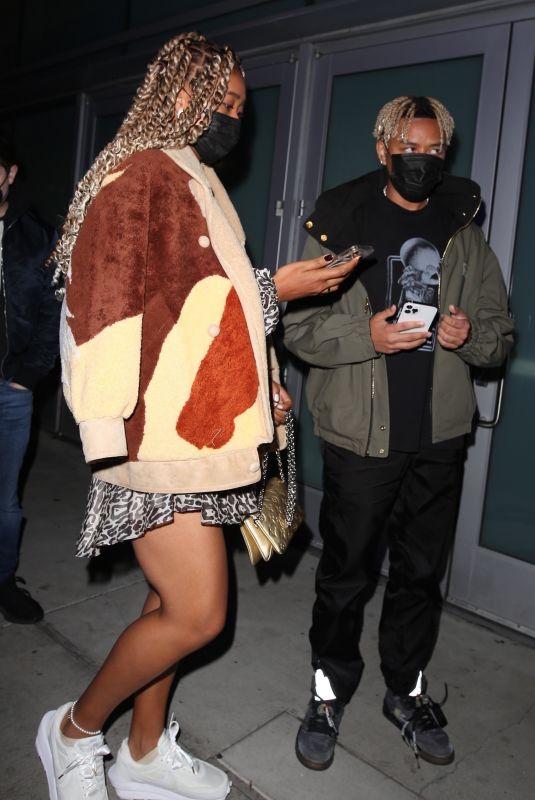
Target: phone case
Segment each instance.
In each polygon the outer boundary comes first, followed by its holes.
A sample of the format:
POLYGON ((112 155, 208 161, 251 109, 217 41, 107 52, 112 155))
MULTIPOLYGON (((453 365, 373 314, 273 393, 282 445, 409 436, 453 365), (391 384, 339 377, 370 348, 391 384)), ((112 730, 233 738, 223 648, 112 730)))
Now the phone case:
POLYGON ((339 266, 359 255, 363 258, 370 256, 374 252, 374 248, 369 245, 352 245, 341 253, 335 256, 335 258, 330 262, 326 264, 327 268, 331 268, 339 266))
POLYGON ((413 320, 423 322, 425 326, 417 326, 401 331, 401 333, 406 333, 423 332, 428 331, 436 316, 438 309, 433 306, 416 302, 405 302, 397 314, 396 322, 405 322, 413 320))

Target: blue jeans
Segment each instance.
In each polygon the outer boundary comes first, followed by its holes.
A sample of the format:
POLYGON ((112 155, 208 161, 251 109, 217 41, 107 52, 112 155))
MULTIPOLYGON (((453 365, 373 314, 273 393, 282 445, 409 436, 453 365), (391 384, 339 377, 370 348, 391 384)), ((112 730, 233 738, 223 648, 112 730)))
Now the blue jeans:
POLYGON ((13 388, 7 381, 0 379, 0 582, 13 575, 17 567, 22 514, 18 493, 18 485, 20 472, 30 435, 33 404, 33 392, 26 390, 13 388))

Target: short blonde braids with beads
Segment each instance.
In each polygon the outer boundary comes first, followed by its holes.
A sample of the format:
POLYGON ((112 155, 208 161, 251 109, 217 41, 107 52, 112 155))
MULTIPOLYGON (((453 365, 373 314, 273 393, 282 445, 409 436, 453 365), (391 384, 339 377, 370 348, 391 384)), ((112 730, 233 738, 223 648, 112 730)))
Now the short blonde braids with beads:
POLYGON ((441 102, 431 97, 400 96, 385 104, 378 113, 373 132, 374 138, 379 141, 383 141, 387 146, 390 139, 396 136, 401 122, 400 140, 406 140, 411 121, 418 115, 418 108, 422 100, 434 116, 439 126, 442 146, 446 146, 450 144, 454 129, 454 121, 452 116, 441 102))

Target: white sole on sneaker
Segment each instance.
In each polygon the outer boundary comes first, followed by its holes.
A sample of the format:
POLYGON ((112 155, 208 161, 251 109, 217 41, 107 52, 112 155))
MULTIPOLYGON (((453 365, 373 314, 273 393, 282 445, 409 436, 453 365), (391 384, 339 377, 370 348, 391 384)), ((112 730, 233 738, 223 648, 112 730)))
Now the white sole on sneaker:
POLYGON ((38 755, 41 761, 46 774, 48 784, 50 800, 58 800, 57 786, 52 753, 50 746, 50 733, 54 717, 56 712, 52 710, 45 714, 39 726, 35 744, 38 755))
MULTIPOLYGON (((199 800, 191 795, 184 795, 168 790, 164 788, 134 781, 124 781, 118 773, 117 765, 113 764, 108 771, 108 778, 118 796, 122 800, 199 800)), ((217 797, 210 798, 210 800, 224 800, 230 791, 231 785, 230 780, 228 787, 225 793, 221 794, 217 797)))

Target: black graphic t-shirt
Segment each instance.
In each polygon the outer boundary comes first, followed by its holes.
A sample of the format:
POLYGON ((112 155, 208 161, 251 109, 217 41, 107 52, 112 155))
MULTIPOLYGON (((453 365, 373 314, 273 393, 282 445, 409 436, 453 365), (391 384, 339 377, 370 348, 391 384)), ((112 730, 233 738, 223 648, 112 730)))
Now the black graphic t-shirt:
MULTIPOLYGON (((373 313, 381 311, 393 304, 399 309, 407 302, 416 302, 438 307, 440 278, 440 258, 455 227, 452 218, 433 196, 427 206, 418 211, 407 211, 380 194, 369 202, 364 212, 361 208, 356 224, 358 243, 374 245, 374 255, 364 262, 360 276, 366 289, 373 313)), ((390 409, 390 449, 411 453, 431 445, 431 387, 433 356, 436 340, 437 313, 431 329, 433 336, 420 348, 386 356, 390 409)), ((450 440, 450 446, 460 446, 462 440, 450 440)))

